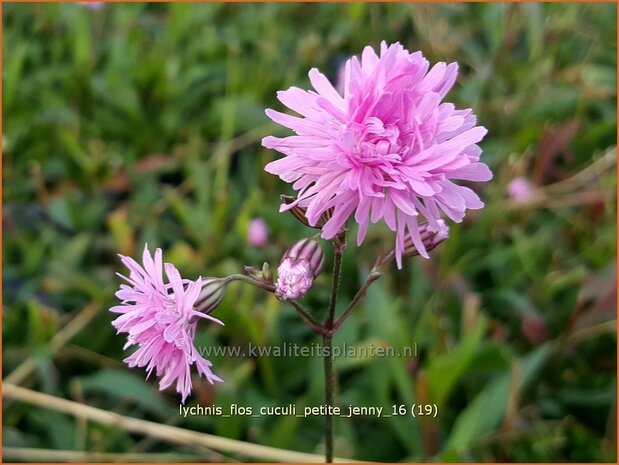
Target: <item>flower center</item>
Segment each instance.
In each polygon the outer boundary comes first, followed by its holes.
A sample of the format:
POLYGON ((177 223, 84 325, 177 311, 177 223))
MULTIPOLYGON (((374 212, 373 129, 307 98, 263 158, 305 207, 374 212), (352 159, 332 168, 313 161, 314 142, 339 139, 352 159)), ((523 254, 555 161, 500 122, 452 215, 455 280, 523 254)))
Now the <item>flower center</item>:
POLYGON ((397 166, 401 164, 404 158, 410 150, 411 137, 409 131, 403 132, 402 127, 395 122, 387 123, 376 117, 369 117, 363 124, 354 122, 349 124, 344 134, 344 139, 348 149, 347 158, 352 167, 361 168, 365 167, 381 171, 383 175, 389 176, 394 174, 397 166))

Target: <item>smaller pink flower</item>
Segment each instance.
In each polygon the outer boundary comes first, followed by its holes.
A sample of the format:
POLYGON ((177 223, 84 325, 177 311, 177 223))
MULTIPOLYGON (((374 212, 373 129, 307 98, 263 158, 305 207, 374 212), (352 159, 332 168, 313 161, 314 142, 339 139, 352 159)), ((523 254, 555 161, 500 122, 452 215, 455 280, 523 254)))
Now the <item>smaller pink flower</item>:
POLYGON ((131 367, 145 367, 149 377, 153 370, 160 379, 158 389, 163 390, 175 383, 177 392, 181 394, 183 403, 192 390, 190 367, 195 365, 199 374, 204 376, 211 383, 224 381, 211 371, 211 362, 203 358, 194 345, 194 339, 199 319, 205 319, 223 325, 221 321, 197 310, 205 309, 211 312, 220 299, 210 298, 219 296, 213 292, 213 279, 193 281, 182 279, 177 269, 170 263, 163 264, 161 249, 157 249, 153 258, 145 245, 142 266, 131 258, 120 255, 121 261, 129 270, 129 277, 117 274, 128 282, 121 285, 116 295, 121 300, 121 304, 110 308, 111 312, 121 314, 112 323, 119 333, 127 333, 127 342, 123 348, 137 345, 137 349, 123 361, 131 367), (162 275, 164 270, 169 282, 165 283, 162 275), (214 304, 204 307, 207 300, 214 304))
POLYGON ((316 276, 318 276, 324 267, 325 261, 324 254, 318 242, 313 239, 305 239, 298 242, 285 252, 282 258, 278 271, 278 278, 276 286, 276 295, 283 300, 295 300, 306 294, 311 287, 316 276))
POLYGON ((532 192, 532 187, 530 182, 526 178, 522 177, 516 177, 510 181, 507 187, 508 194, 513 200, 520 201, 524 201, 528 200, 531 196, 532 192))
POLYGON ((248 242, 251 246, 262 247, 266 245, 268 241, 268 235, 269 233, 268 228, 265 222, 262 218, 255 218, 250 221, 248 229, 248 242))

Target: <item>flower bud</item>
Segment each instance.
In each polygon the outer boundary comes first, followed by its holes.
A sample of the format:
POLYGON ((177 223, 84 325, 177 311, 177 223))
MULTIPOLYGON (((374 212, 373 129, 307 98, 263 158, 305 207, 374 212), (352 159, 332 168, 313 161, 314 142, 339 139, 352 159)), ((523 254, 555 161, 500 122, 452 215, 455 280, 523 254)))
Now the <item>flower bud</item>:
MULTIPOLYGON (((438 226, 438 231, 431 230, 429 223, 426 223, 419 226, 419 231, 422 242, 427 252, 432 250, 449 237, 449 228, 443 219, 437 220, 438 226)), ((404 241, 404 246, 402 254, 403 257, 412 257, 420 254, 413 242, 411 238, 407 236, 404 241)), ((384 256, 379 257, 376 262, 376 266, 380 266, 384 265, 393 259, 394 252, 393 250, 384 256)))
POLYGON ((261 281, 268 283, 273 283, 273 275, 271 267, 268 262, 264 262, 261 268, 246 265, 244 268, 246 275, 247 275, 256 280, 261 281))
POLYGON ((305 239, 298 242, 284 253, 278 271, 278 278, 276 286, 276 292, 277 296, 284 300, 295 300, 306 294, 309 289, 312 285, 315 277, 318 276, 323 269, 325 264, 325 259, 324 254, 317 240, 313 239, 305 239))
POLYGON ((222 300, 227 283, 226 279, 220 278, 209 277, 207 278, 203 278, 201 291, 196 300, 195 307, 196 311, 208 314, 215 310, 222 300))
MULTIPOLYGON (((446 239, 449 237, 449 228, 443 219, 437 220, 439 227, 438 231, 431 230, 428 223, 424 224, 419 227, 420 235, 427 252, 428 252, 435 248, 446 239)), ((409 257, 419 255, 419 252, 414 245, 411 238, 407 237, 404 242, 404 248, 403 257, 409 257)))
POLYGON ((269 263, 264 261, 261 272, 261 277, 264 281, 271 282, 273 281, 273 275, 271 267, 269 263))
MULTIPOLYGON (((299 221, 306 226, 316 229, 322 229, 324 225, 331 217, 333 212, 332 208, 328 210, 320 216, 319 220, 315 226, 311 226, 306 216, 306 208, 296 205, 286 210, 289 212, 299 221)), ((286 208, 297 200, 295 197, 286 195, 281 195, 280 198, 282 202, 282 208, 286 208)))

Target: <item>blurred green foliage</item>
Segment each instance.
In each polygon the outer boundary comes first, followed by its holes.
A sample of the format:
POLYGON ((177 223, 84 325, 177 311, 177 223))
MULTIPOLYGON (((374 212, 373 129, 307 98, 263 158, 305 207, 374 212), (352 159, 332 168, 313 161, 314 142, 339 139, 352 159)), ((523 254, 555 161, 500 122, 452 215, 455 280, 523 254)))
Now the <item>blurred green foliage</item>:
MULTIPOLYGON (((391 269, 369 292, 366 300, 337 336, 335 344, 418 345, 418 358, 338 358, 340 404, 383 406, 429 402, 439 404, 438 418, 337 419, 336 455, 384 461, 616 461, 616 333, 603 330, 616 319, 616 204, 614 196, 597 198, 594 193, 616 189, 615 166, 530 208, 511 208, 505 187, 514 176, 527 176, 540 188, 569 178, 599 160, 616 142, 616 4, 111 4, 96 12, 75 4, 3 4, 3 377, 30 356, 37 366, 24 385, 128 415, 263 444, 303 451, 322 450, 322 419, 180 417, 175 392, 158 392, 140 370, 128 370, 121 362, 123 341, 109 325, 120 263, 115 253, 140 255, 144 243, 165 248, 165 259, 175 263, 187 277, 238 273, 244 264, 273 263, 291 242, 314 233, 278 211, 279 195, 291 189, 261 169, 275 155, 260 147, 261 136, 278 131, 263 114, 265 106, 281 109, 274 92, 292 85, 308 87, 307 70, 317 66, 335 80, 339 63, 368 44, 398 41, 436 61, 459 61, 461 74, 449 98, 461 107, 472 107, 489 131, 482 148, 496 179, 480 188, 487 207, 470 215, 433 254, 432 261, 410 260, 401 273, 391 269), (50 339, 90 302, 101 306, 97 316, 56 353, 50 350, 50 339), (271 229, 269 246, 261 248, 246 246, 247 222, 260 215, 271 229)), ((319 405, 323 401, 321 359, 214 357, 215 371, 227 382, 214 388, 196 379, 191 405, 319 405)), ((3 410, 4 445, 119 452, 189 450, 139 438, 124 431, 91 423, 85 429, 72 418, 19 403, 8 403, 3 410)), ((291 308, 249 286, 234 284, 217 313, 226 327, 200 326, 198 344, 221 346, 316 342, 291 308)), ((347 247, 340 306, 353 296, 379 251, 394 240, 385 227, 375 227, 362 248, 347 247)), ((306 302, 319 315, 327 300, 327 277, 322 276, 306 302)))

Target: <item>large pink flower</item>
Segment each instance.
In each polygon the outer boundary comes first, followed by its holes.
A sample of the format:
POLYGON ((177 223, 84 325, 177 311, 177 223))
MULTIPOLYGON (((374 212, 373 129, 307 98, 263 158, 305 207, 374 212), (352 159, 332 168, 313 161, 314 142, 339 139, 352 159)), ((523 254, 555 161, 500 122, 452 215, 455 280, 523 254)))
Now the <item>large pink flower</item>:
POLYGON ((463 219, 466 209, 480 209, 484 204, 470 188, 454 184, 454 180, 489 181, 493 173, 480 161, 481 150, 477 145, 488 131, 477 124, 471 109, 456 110, 452 103, 440 103, 456 80, 458 64, 438 63, 428 71, 429 63, 420 52, 410 53, 398 43, 388 46, 382 42, 379 57, 371 47, 365 47, 360 61, 355 56, 346 62, 343 96, 338 93, 324 75, 316 69, 309 70, 309 79, 316 92, 293 87, 278 93, 278 100, 301 116, 292 116, 270 109, 265 112, 275 122, 293 130, 297 134, 286 138, 266 137, 262 142, 266 148, 275 149, 286 156, 268 164, 265 169, 298 189, 297 201, 281 207, 282 212, 297 205, 305 208, 309 223, 314 227, 322 214, 333 208, 333 213, 322 229, 322 238, 333 238, 352 215, 359 226, 356 244, 362 244, 369 223, 383 219, 389 228, 396 232, 395 248, 397 264, 400 268, 405 238, 409 236, 423 257, 428 257, 419 232, 419 214, 425 217, 431 230, 436 232, 441 230, 438 221, 442 213, 458 223, 463 219))
POLYGON ((196 310, 195 305, 203 286, 202 278, 195 281, 182 279, 177 269, 170 263, 162 264, 162 249, 157 249, 153 258, 146 246, 143 255, 143 267, 130 257, 120 255, 122 263, 130 270, 129 278, 121 275, 130 285, 122 284, 116 295, 122 302, 109 311, 122 314, 112 322, 118 333, 128 333, 125 349, 133 345, 138 345, 137 350, 124 360, 130 367, 146 367, 149 377, 153 369, 160 379, 159 387, 162 391, 176 381, 176 391, 182 395, 183 403, 192 390, 190 367, 194 363, 199 374, 204 375, 210 383, 221 382, 221 378, 213 374, 211 368, 212 364, 201 356, 193 343, 198 320, 204 318, 223 325, 221 321, 196 310), (169 283, 164 283, 162 275, 164 267, 169 283))

